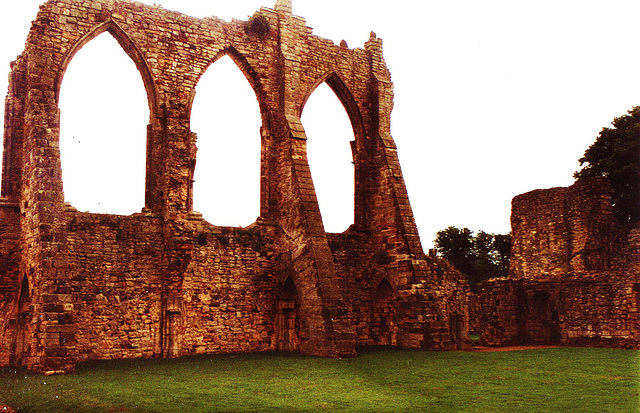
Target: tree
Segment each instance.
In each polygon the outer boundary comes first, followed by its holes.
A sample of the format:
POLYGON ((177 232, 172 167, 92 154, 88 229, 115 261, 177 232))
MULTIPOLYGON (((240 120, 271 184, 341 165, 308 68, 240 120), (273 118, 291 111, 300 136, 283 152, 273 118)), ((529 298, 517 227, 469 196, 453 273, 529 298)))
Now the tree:
POLYGON ((438 231, 434 242, 437 250, 442 256, 452 262, 457 269, 463 273, 467 273, 471 271, 472 254, 473 246, 473 232, 467 228, 460 229, 450 226, 444 230, 438 231))
POLYGON ((495 255, 495 262, 499 269, 501 276, 508 274, 510 262, 511 254, 511 243, 512 239, 510 234, 495 234, 494 237, 493 244, 492 244, 495 255))
POLYGON ((608 179, 612 189, 612 202, 613 210, 618 220, 623 223, 632 223, 640 221, 640 106, 636 106, 625 115, 615 118, 612 123, 613 128, 607 127, 603 128, 596 140, 585 152, 583 157, 579 161, 582 168, 573 175, 578 180, 592 177, 604 177, 608 179))
POLYGON ((511 235, 492 234, 480 231, 474 236, 473 232, 467 228, 460 229, 451 226, 436 233, 435 244, 438 253, 450 261, 459 271, 463 273, 472 288, 487 279, 506 276, 509 268, 511 245, 511 235))

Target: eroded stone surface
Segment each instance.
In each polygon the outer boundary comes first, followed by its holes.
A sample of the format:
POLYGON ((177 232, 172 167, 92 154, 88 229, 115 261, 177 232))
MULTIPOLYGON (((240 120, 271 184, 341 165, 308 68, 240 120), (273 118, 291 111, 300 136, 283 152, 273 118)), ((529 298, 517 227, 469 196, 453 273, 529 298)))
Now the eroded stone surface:
POLYGON ((512 205, 512 229, 513 241, 509 278, 489 280, 482 285, 476 304, 472 306, 482 341, 491 345, 550 343, 601 345, 620 347, 640 347, 640 232, 639 226, 621 226, 614 221, 607 182, 602 178, 577 183, 569 187, 533 191, 514 198, 512 205))
POLYGON ((468 343, 468 285, 447 263, 423 254, 389 125, 394 91, 382 53, 382 42, 373 32, 363 48, 350 49, 313 35, 303 18, 292 15, 290 1, 279 0, 273 9, 262 8, 251 24, 236 20, 226 22, 216 18, 197 19, 157 7, 121 0, 52 0, 43 5, 32 26, 25 49, 12 66, 6 102, 0 236, 0 365, 25 365, 34 370, 48 372, 70 371, 81 360, 144 357, 171 357, 194 354, 283 349, 330 357, 355 356, 355 345, 392 344, 410 348, 456 349, 468 343), (125 216, 80 213, 63 201, 59 144, 59 89, 66 66, 81 47, 105 30, 115 37, 136 65, 146 88, 150 110, 147 145, 145 208, 141 213, 125 216), (198 80, 210 64, 225 54, 234 60, 256 93, 262 115, 261 198, 260 218, 249 229, 214 227, 191 210, 192 177, 197 156, 197 137, 189 128, 190 107, 198 80), (355 207, 354 225, 343 234, 325 234, 306 156, 306 136, 299 117, 306 99, 323 80, 336 92, 351 120, 354 129, 355 207))

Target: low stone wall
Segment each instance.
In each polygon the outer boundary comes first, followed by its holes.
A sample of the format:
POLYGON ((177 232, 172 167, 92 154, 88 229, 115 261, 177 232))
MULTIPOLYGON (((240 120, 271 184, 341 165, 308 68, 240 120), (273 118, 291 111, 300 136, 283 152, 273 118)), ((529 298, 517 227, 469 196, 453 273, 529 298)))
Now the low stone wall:
POLYGON ((392 255, 382 253, 372 254, 368 238, 363 234, 348 232, 343 234, 329 234, 330 244, 342 288, 346 291, 345 298, 351 307, 357 345, 395 345, 407 348, 458 349, 468 347, 469 323, 468 303, 470 290, 462 275, 445 260, 427 257, 423 261, 396 263, 392 255), (418 276, 411 277, 409 284, 404 284, 403 269, 415 271, 418 276))
POLYGON ((192 221, 189 242, 190 250, 183 275, 178 283, 168 282, 169 262, 164 250, 161 222, 157 217, 140 215, 131 217, 80 215, 71 220, 67 239, 68 251, 69 284, 65 289, 70 295, 51 296, 51 300, 67 301, 76 306, 73 318, 78 359, 150 357, 229 352, 274 350, 276 344, 272 336, 276 311, 276 294, 277 280, 272 263, 273 252, 261 231, 214 227, 201 220, 192 221))
POLYGON ((156 217, 139 214, 129 217, 93 214, 69 213, 65 234, 64 251, 58 256, 54 265, 58 270, 60 284, 42 296, 44 312, 50 321, 57 320, 57 325, 47 325, 48 337, 47 349, 55 349, 60 357, 75 356, 80 360, 143 357, 151 357, 159 353, 161 285, 161 275, 165 266, 162 257, 162 229, 160 220, 156 217), (66 354, 75 347, 76 354, 66 354))
POLYGON ((11 302, 19 291, 19 283, 18 268, 20 245, 20 214, 18 206, 5 201, 0 198, 0 312, 5 312, 9 310, 5 307, 11 302))
POLYGON ((195 221, 190 240, 191 250, 184 275, 178 284, 167 281, 169 263, 165 249, 161 219, 153 214, 136 214, 129 217, 68 212, 65 231, 57 235, 62 248, 51 265, 58 275, 58 280, 29 295, 26 305, 30 314, 20 316, 20 309, 12 309, 13 316, 4 320, 3 353, 5 357, 12 353, 19 358, 24 353, 22 363, 38 367, 46 357, 48 369, 66 369, 76 361, 98 359, 135 358, 230 352, 276 350, 274 331, 277 300, 277 280, 272 263, 273 251, 261 229, 248 230, 214 227, 201 220, 195 221), (22 322, 30 325, 25 336, 16 341, 16 324, 22 322), (25 349, 18 355, 8 347, 17 344, 25 349), (31 314, 43 314, 42 319, 31 314))
POLYGON ((639 284, 620 274, 601 274, 595 274, 569 277, 560 281, 539 281, 502 279, 489 281, 483 284, 478 296, 482 311, 480 315, 481 334, 481 344, 494 346, 540 344, 589 345, 630 348, 640 348, 640 307, 639 284))
MULTIPOLYGON (((20 252, 20 212, 18 206, 0 198, 0 314, 5 316, 0 316, 0 337, 14 338, 19 328, 18 323, 20 284, 19 270, 20 252), (13 322, 8 321, 11 314, 13 322)), ((0 340, 0 366, 10 364, 12 351, 11 344, 12 340, 0 340)))
POLYGON ((222 228, 213 226, 203 221, 196 222, 195 245, 181 284, 182 302, 180 332, 180 354, 201 354, 277 350, 275 331, 278 299, 278 279, 274 265, 274 251, 272 241, 261 229, 222 228))

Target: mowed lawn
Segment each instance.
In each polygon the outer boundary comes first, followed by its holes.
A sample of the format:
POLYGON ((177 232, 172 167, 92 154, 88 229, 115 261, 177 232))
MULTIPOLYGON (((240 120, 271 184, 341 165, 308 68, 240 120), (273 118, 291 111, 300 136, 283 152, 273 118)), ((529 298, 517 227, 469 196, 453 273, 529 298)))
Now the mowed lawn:
POLYGON ((640 351, 585 348, 552 348, 501 352, 442 352, 383 349, 360 350, 358 358, 349 359, 327 359, 275 353, 193 357, 168 360, 136 360, 87 363, 79 365, 76 374, 61 376, 34 375, 24 370, 4 370, 0 376, 0 401, 24 412, 293 412, 316 411, 413 412, 640 412, 640 351))

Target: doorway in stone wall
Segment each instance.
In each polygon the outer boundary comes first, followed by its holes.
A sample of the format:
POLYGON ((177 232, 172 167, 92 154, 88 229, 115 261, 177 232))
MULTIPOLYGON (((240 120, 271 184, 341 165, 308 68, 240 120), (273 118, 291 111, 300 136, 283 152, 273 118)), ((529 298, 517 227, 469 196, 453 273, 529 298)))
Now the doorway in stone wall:
POLYGON ((561 336, 558 309, 550 293, 546 291, 536 291, 531 298, 531 309, 528 327, 530 338, 535 342, 559 343, 561 336))
POLYGON ((393 288, 385 277, 378 285, 375 291, 372 302, 372 310, 371 337, 376 345, 394 345, 393 322, 393 288))
POLYGON ((460 343, 463 337, 462 333, 463 327, 463 320, 462 315, 456 312, 452 312, 449 317, 449 322, 450 336, 453 343, 460 343))
POLYGON ((179 357, 181 354, 181 339, 182 315, 182 300, 180 296, 170 296, 162 298, 162 312, 163 316, 162 321, 161 339, 161 345, 162 357, 169 358, 179 357))
POLYGON ((30 303, 30 293, 28 277, 24 276, 22 281, 18 303, 18 310, 15 334, 15 339, 12 344, 11 353, 11 359, 10 364, 15 365, 26 365, 26 357, 30 354, 30 349, 27 338, 28 338, 28 329, 31 318, 30 303))
POLYGON ((282 351, 295 351, 299 349, 299 302, 297 290, 293 281, 290 276, 280 287, 278 303, 277 328, 277 335, 278 349, 282 351))

